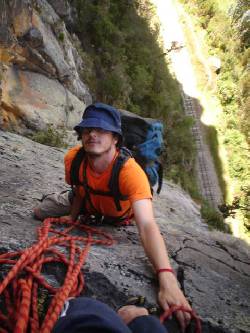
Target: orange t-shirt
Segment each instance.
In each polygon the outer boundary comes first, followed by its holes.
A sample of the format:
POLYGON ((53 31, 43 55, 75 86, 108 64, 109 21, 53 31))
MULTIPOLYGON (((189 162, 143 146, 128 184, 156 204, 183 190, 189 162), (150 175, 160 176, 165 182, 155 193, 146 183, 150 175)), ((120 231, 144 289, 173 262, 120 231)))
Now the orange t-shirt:
MULTIPOLYGON (((120 201, 122 211, 117 211, 113 197, 100 195, 90 194, 91 201, 95 209, 104 216, 110 216, 114 217, 123 216, 125 212, 130 210, 132 203, 138 200, 152 198, 150 187, 146 174, 139 165, 133 158, 129 158, 122 167, 119 177, 119 187, 121 194, 127 196, 128 200, 120 201)), ((89 165, 89 163, 87 164, 86 175, 88 185, 94 190, 105 191, 109 191, 108 185, 111 175, 113 165, 118 154, 104 172, 97 176, 93 171, 89 165)), ((64 160, 65 164, 65 179, 68 184, 71 185, 70 176, 70 171, 72 162, 78 151, 82 147, 76 146, 69 150, 65 156, 64 160)), ((83 181, 84 161, 80 164, 79 177, 81 182, 83 181)), ((84 199, 85 193, 84 188, 80 185, 80 194, 84 199)), ((86 207, 89 213, 94 213, 88 203, 86 207)))

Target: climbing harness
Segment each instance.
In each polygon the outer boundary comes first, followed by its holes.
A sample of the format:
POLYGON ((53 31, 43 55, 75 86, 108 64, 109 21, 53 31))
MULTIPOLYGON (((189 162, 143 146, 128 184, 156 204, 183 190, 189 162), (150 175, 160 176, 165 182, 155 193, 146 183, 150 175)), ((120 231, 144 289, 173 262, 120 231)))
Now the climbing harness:
POLYGON ((38 230, 38 242, 29 248, 19 251, 0 254, 0 265, 12 265, 12 267, 0 284, 0 296, 2 295, 4 299, 5 312, 0 310, 0 333, 6 333, 10 332, 19 333, 26 333, 28 328, 31 333, 50 333, 52 330, 59 316, 65 302, 70 297, 78 297, 84 288, 84 278, 81 270, 86 260, 91 245, 103 245, 110 246, 114 243, 112 237, 108 234, 98 229, 84 225, 77 221, 73 223, 66 221, 62 218, 49 218, 44 221, 42 225, 38 230), (67 268, 63 284, 57 289, 49 283, 42 274, 43 266, 47 263, 63 263, 67 268), (39 310, 39 299, 40 285, 51 294, 53 294, 53 298, 50 303, 42 323, 40 323, 39 310), (83 236, 79 236, 75 233, 79 230, 83 236))

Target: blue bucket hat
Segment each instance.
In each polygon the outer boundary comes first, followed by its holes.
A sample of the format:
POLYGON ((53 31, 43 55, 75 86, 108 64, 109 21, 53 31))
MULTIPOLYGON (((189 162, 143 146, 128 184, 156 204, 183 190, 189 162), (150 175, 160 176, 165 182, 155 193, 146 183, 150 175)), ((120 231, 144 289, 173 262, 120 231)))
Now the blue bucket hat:
POLYGON ((122 138, 121 119, 119 111, 115 108, 109 105, 101 103, 96 103, 91 105, 86 108, 82 117, 82 121, 77 125, 73 128, 79 133, 84 128, 100 128, 112 132, 119 134, 122 138))

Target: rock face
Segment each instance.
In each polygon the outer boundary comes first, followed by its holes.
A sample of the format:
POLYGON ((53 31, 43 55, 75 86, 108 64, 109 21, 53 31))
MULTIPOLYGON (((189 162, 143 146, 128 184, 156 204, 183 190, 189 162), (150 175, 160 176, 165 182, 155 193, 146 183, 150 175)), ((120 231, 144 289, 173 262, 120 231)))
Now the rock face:
POLYGON ((237 0, 234 6, 231 6, 230 11, 229 9, 229 14, 232 18, 232 21, 238 31, 238 35, 241 41, 242 45, 243 47, 243 45, 247 48, 249 47, 250 41, 250 12, 249 5, 248 1, 241 0, 237 0))
MULTIPOLYGON (((176 186, 166 182, 161 195, 155 199, 155 214, 162 233, 168 245, 173 267, 177 270, 182 287, 193 307, 199 314, 202 320, 203 332, 250 332, 249 310, 250 288, 250 264, 249 247, 241 241, 231 236, 216 232, 210 232, 201 220, 198 207, 183 191, 176 186)), ((0 185, 0 245, 1 251, 12 250, 29 246, 36 238, 36 227, 41 224, 32 217, 32 208, 43 194, 64 189, 63 161, 64 151, 38 144, 20 136, 0 131, 0 151, 1 157, 0 172, 1 176, 0 185)), ((118 244, 111 247, 93 247, 84 268, 86 281, 86 295, 94 296, 116 308, 122 304, 129 295, 140 294, 146 296, 150 304, 155 304, 157 287, 155 278, 150 265, 144 254, 135 226, 115 228, 105 226, 103 229, 111 233, 118 244)))
POLYGON ((240 23, 241 38, 244 43, 247 47, 249 47, 250 41, 250 10, 247 10, 242 17, 240 23))
MULTIPOLYGON (((0 26, 0 61, 1 65, 0 70, 1 91, 0 102, 1 115, 0 120, 0 126, 20 132, 24 132, 26 128, 31 129, 44 129, 51 121, 56 125, 63 125, 70 128, 82 112, 86 105, 90 104, 92 99, 87 87, 80 79, 79 72, 84 65, 74 45, 73 39, 77 37, 69 34, 62 19, 58 15, 52 6, 45 0, 29 1, 17 1, 0 2, 1 19, 0 26)), ((72 21, 72 15, 67 1, 51 1, 60 15, 72 21)))

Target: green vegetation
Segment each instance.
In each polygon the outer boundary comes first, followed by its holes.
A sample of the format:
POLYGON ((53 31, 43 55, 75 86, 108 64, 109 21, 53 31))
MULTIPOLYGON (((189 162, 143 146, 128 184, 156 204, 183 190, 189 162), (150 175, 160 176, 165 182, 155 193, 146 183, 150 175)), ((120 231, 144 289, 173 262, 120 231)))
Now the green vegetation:
POLYGON ((231 233, 229 226, 226 224, 225 223, 221 214, 216 210, 210 206, 208 202, 204 201, 203 202, 201 208, 201 213, 202 217, 207 224, 208 224, 211 229, 215 229, 223 232, 230 233, 231 233))
POLYGON ((58 35, 58 37, 59 41, 63 42, 65 37, 63 32, 60 32, 58 35))
POLYGON ((210 151, 213 158, 214 163, 218 177, 219 185, 221 190, 223 194, 224 200, 226 197, 227 185, 225 180, 223 176, 224 171, 223 169, 223 165, 221 160, 218 156, 219 147, 218 136, 218 132, 214 126, 208 126, 205 128, 206 132, 206 139, 209 144, 210 151))
MULTIPOLYGON (((250 231, 249 210, 246 206, 250 189, 249 138, 250 123, 249 108, 250 97, 249 92, 250 83, 249 68, 250 51, 249 47, 250 43, 250 30, 249 21, 243 19, 246 12, 249 8, 249 0, 244 0, 232 1, 230 0, 223 2, 219 0, 180 0, 185 4, 185 8, 192 14, 196 21, 206 34, 206 42, 209 47, 211 55, 215 55, 221 59, 222 67, 217 78, 217 92, 223 111, 219 125, 217 129, 222 137, 224 142, 228 157, 228 166, 230 177, 234 185, 233 197, 239 197, 242 204, 239 206, 240 213, 243 218, 246 228, 250 231)), ((218 143, 210 141, 212 147, 218 143)), ((209 136, 211 140, 212 135, 210 131, 209 136)))
POLYGON ((150 20, 154 14, 154 8, 149 0, 124 1, 120 0, 96 0, 92 1, 80 0, 71 0, 72 5, 74 5, 78 14, 78 24, 75 32, 81 41, 81 52, 85 65, 81 74, 83 79, 88 85, 95 100, 111 104, 119 108, 128 110, 146 117, 160 118, 164 122, 166 147, 163 156, 166 175, 192 194, 193 196, 198 197, 198 193, 195 182, 194 169, 195 148, 190 129, 192 122, 190 118, 185 116, 182 105, 178 82, 170 75, 163 51, 157 42, 159 27, 150 20))
POLYGON ((48 125, 48 127, 44 130, 39 131, 29 136, 30 139, 34 141, 45 145, 62 148, 66 148, 67 146, 67 142, 66 144, 65 140, 67 136, 66 130, 63 128, 59 129, 52 125, 48 125))

